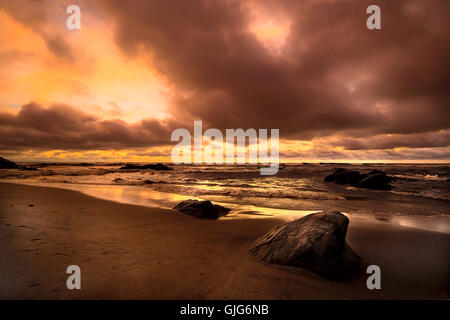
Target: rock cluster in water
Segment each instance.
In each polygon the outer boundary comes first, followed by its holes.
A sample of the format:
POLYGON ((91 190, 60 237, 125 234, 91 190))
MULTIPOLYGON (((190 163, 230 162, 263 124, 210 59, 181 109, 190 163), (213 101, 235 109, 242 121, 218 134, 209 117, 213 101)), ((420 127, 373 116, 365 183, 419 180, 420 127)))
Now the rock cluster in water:
POLYGON ((366 174, 362 174, 355 170, 350 170, 342 168, 337 168, 334 173, 325 177, 324 182, 334 182, 340 184, 348 184, 360 188, 376 189, 385 190, 390 189, 393 187, 389 184, 396 179, 392 177, 387 176, 385 172, 378 170, 372 170, 366 174))
POLYGON ((320 212, 322 213, 311 214, 296 220, 277 227, 272 230, 252 243, 249 249, 250 254, 257 258, 269 263, 294 266, 307 268, 325 278, 330 280, 341 281, 349 279, 354 276, 360 271, 361 259, 350 247, 345 240, 349 220, 346 216, 339 212, 320 212))

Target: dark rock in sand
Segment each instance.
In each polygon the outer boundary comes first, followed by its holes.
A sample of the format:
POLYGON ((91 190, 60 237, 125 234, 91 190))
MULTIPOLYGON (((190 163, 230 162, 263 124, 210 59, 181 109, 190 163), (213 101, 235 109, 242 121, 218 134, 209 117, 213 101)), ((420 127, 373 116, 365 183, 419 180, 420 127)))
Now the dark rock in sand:
POLYGON ((349 222, 348 218, 339 212, 320 212, 322 213, 311 214, 296 220, 277 227, 251 244, 249 251, 252 255, 266 262, 270 263, 308 268, 321 276, 330 280, 342 281, 349 279, 354 276, 360 271, 361 259, 350 247, 345 240, 347 229, 349 222))
POLYGON ((18 167, 18 165, 12 161, 6 159, 2 157, 0 157, 0 169, 17 169, 18 167))
POLYGON ((214 205, 208 200, 204 201, 194 200, 190 199, 179 203, 173 208, 181 212, 182 213, 187 214, 194 217, 204 219, 216 219, 227 214, 231 210, 219 205, 214 205))
POLYGON ((360 188, 376 189, 385 190, 390 189, 393 187, 388 184, 392 181, 392 178, 387 176, 385 173, 378 173, 370 175, 369 176, 359 182, 358 182, 356 186, 360 188))
POLYGON ((140 165, 130 164, 122 167, 119 169, 132 169, 143 170, 147 169, 158 170, 173 170, 173 169, 163 164, 159 163, 158 164, 154 164, 140 165))

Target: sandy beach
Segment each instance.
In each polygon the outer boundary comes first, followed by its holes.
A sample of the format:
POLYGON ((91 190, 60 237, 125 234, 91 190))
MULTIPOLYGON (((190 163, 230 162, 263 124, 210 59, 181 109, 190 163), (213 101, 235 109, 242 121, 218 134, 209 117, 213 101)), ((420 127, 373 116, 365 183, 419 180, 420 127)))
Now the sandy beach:
POLYGON ((0 299, 246 299, 406 299, 427 298, 448 299, 450 235, 394 225, 381 221, 376 222, 350 217, 347 241, 363 259, 363 273, 348 282, 334 282, 326 280, 305 269, 273 265, 260 262, 248 255, 247 251, 249 243, 284 221, 274 218, 206 221, 192 218, 171 210, 124 204, 94 198, 73 190, 0 183, 0 299), (380 265, 382 273, 382 290, 367 290, 365 268, 369 264, 380 265), (66 285, 66 267, 73 264, 81 266, 82 290, 67 290, 66 285))

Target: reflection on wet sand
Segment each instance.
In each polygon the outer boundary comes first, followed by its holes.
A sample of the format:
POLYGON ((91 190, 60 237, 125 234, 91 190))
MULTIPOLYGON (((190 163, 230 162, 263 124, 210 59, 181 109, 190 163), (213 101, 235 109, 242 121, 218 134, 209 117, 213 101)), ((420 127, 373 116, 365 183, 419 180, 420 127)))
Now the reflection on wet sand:
MULTIPOLYGON (((305 215, 321 211, 322 210, 296 210, 280 209, 241 204, 235 204, 226 202, 216 201, 214 198, 189 196, 157 191, 148 188, 136 186, 116 185, 87 185, 63 183, 32 183, 25 181, 19 181, 23 184, 61 188, 79 191, 90 196, 98 198, 122 203, 146 206, 151 207, 172 208, 178 203, 184 200, 191 199, 208 199, 216 203, 227 207, 231 209, 230 214, 220 219, 258 219, 275 217, 286 221, 290 221, 301 217, 305 215)), ((343 213, 354 219, 362 219, 370 221, 374 223, 386 223, 406 227, 444 233, 450 233, 450 217, 442 216, 419 216, 415 215, 407 216, 402 215, 382 216, 367 214, 343 213)))
POLYGON ((394 216, 390 217, 376 217, 377 220, 402 226, 433 231, 438 232, 446 233, 450 233, 450 218, 441 216, 436 217, 424 216, 394 216))

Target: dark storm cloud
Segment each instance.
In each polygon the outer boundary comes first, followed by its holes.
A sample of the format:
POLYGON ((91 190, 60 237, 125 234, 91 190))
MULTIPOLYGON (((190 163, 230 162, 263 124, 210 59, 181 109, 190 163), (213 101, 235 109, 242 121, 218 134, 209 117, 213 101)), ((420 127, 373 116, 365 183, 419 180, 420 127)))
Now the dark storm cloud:
POLYGON ((366 150, 344 151, 328 150, 324 148, 322 149, 314 149, 306 151, 280 152, 280 157, 283 159, 293 159, 316 160, 321 159, 326 161, 332 159, 356 161, 367 160, 378 160, 382 161, 389 160, 393 161, 406 160, 414 160, 418 161, 429 160, 448 160, 450 156, 448 148, 411 148, 399 150, 390 149, 382 150, 366 150))
POLYGON ((284 16, 291 21, 290 33, 280 54, 272 54, 249 29, 250 20, 245 1, 136 1, 130 6, 128 2, 107 0, 103 7, 115 17, 117 25, 117 42, 124 52, 133 55, 143 48, 154 54, 154 66, 174 84, 178 93, 172 102, 171 112, 176 116, 201 119, 212 127, 240 127, 279 128, 285 138, 308 138, 333 134, 338 131, 359 130, 362 135, 386 133, 410 133, 436 131, 450 127, 449 86, 449 25, 448 14, 450 5, 449 1, 375 1, 382 9, 382 30, 371 31, 366 28, 366 8, 374 1, 259 1, 250 3, 284 16))
POLYGON ((420 134, 380 136, 376 136, 364 139, 348 139, 350 138, 343 139, 335 144, 338 146, 342 146, 347 150, 382 149, 390 149, 403 147, 412 148, 425 148, 446 147, 450 147, 450 131, 445 132, 436 132, 420 134))
POLYGON ((0 134, 1 138, 0 149, 22 149, 26 147, 44 149, 82 150, 87 149, 123 149, 137 147, 145 147, 170 143, 170 138, 172 130, 179 126, 177 122, 170 120, 162 122, 152 119, 145 119, 139 122, 131 124, 121 120, 103 120, 67 105, 61 104, 55 104, 47 109, 34 102, 23 106, 18 114, 0 113, 0 134))

